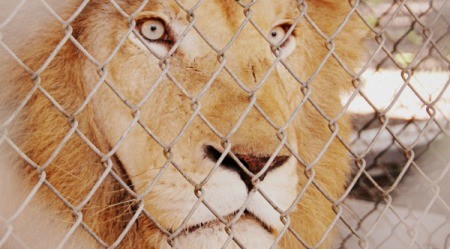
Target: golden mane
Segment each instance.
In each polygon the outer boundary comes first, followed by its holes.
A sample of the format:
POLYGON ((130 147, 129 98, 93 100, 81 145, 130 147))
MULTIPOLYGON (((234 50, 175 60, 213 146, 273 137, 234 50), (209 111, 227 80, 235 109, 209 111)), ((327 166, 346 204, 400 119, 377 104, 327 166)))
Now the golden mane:
MULTIPOLYGON (((53 54, 64 36, 61 27, 47 26, 44 32, 21 48, 16 54, 34 73, 26 72, 12 60, 1 68, 3 77, 2 83, 1 106, 8 109, 1 112, 11 114, 34 88, 34 92, 14 121, 7 126, 9 137, 31 161, 38 165, 37 169, 25 159, 19 158, 10 166, 19 172, 33 187, 45 171, 45 181, 55 189, 51 191, 48 186, 42 186, 34 199, 62 220, 69 220, 71 224, 82 216, 82 220, 105 244, 112 245, 126 231, 120 245, 124 248, 146 248, 157 243, 164 236, 143 212, 131 226, 127 226, 140 202, 125 190, 131 183, 126 171, 117 156, 107 157, 112 148, 95 119, 96 114, 90 103, 84 104, 91 90, 86 88, 84 71, 93 65, 82 51, 68 39, 57 53, 53 54), (124 180, 125 186, 113 176, 124 180), (98 181, 102 181, 99 187, 94 187, 98 181), (68 203, 75 209, 67 208, 68 203)), ((323 149, 328 140, 315 138, 331 135, 330 129, 339 129, 339 136, 345 141, 351 131, 345 114, 336 124, 325 120, 312 104, 316 104, 331 120, 341 113, 340 94, 351 86, 351 78, 332 55, 308 87, 312 89, 311 102, 307 102, 298 119, 310 120, 298 126, 298 139, 301 148, 308 148, 308 152, 300 149, 299 154, 307 164, 313 162, 323 149)), ((311 245, 320 241, 335 217, 331 202, 314 186, 310 185, 295 212, 288 217, 291 226, 305 242, 311 245), (326 210, 314 207, 327 206, 326 210)), ((315 173, 315 181, 334 201, 342 195, 350 172, 347 149, 335 138, 317 165, 309 172, 300 167, 300 187, 308 183, 308 176, 315 173)), ((71 24, 73 37, 90 53, 97 37, 88 32, 105 25, 99 16, 107 14, 121 18, 120 14, 111 10, 112 6, 104 7, 104 1, 97 0, 91 2, 71 24), (99 13, 99 8, 106 12, 99 13)), ((325 34, 332 35, 350 11, 348 4, 332 1, 307 1, 308 9, 307 14, 325 34)), ((298 63, 304 68, 303 77, 313 75, 329 51, 324 45, 327 41, 306 21, 299 30, 304 38, 301 46, 304 60, 298 63), (312 55, 310 47, 316 48, 312 55)), ((352 16, 341 33, 328 44, 345 63, 348 68, 355 68, 361 52, 360 43, 362 29, 352 16)), ((299 246, 296 238, 288 232, 283 239, 282 248, 294 248, 299 246)), ((328 238, 322 246, 327 247, 333 242, 328 238)), ((69 8, 66 13, 73 13, 73 9, 69 8)), ((112 43, 104 46, 109 47, 116 45, 112 43)))

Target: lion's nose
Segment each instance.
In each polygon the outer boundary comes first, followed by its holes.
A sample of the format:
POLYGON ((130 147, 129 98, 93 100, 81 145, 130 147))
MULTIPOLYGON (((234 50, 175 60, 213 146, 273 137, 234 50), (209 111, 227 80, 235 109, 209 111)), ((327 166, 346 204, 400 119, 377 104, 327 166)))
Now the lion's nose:
MULTIPOLYGON (((259 156, 239 154, 235 154, 235 155, 243 165, 250 172, 255 175, 259 173, 264 167, 269 160, 271 156, 259 156)), ((251 180, 252 176, 245 171, 236 161, 236 160, 229 155, 227 155, 222 162, 221 166, 226 168, 237 172, 246 185, 249 191, 254 187, 251 180)), ((281 155, 275 157, 273 161, 268 168, 259 178, 261 182, 270 171, 281 166, 286 163, 290 156, 285 155, 281 155)), ((205 145, 204 150, 206 157, 215 162, 221 157, 222 153, 211 145, 205 145)))

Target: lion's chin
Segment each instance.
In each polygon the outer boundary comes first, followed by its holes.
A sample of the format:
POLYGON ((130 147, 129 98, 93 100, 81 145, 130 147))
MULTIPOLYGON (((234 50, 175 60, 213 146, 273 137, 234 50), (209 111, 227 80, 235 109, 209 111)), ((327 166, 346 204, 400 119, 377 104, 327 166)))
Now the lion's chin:
MULTIPOLYGON (((244 213, 240 218, 233 226, 232 235, 236 238, 237 242, 232 239, 225 229, 225 225, 219 221, 215 220, 186 228, 180 236, 174 242, 177 248, 198 249, 222 248, 226 243, 228 248, 240 248, 237 243, 241 243, 246 248, 270 248, 275 240, 275 236, 272 229, 260 221, 252 215, 248 213, 244 213)), ((172 248, 167 244, 162 246, 162 248, 172 248)))
MULTIPOLYGON (((209 221, 200 223, 198 224, 192 225, 184 229, 183 232, 185 234, 189 234, 194 232, 200 229, 217 228, 215 227, 221 228, 221 227, 225 228, 225 225, 217 219, 214 219, 209 221)), ((240 219, 236 222, 241 222, 251 220, 255 222, 255 223, 263 228, 268 232, 270 233, 274 233, 275 229, 271 227, 265 222, 253 214, 246 210, 239 218, 240 219)), ((233 220, 237 214, 237 211, 223 218, 228 222, 229 222, 233 220)))

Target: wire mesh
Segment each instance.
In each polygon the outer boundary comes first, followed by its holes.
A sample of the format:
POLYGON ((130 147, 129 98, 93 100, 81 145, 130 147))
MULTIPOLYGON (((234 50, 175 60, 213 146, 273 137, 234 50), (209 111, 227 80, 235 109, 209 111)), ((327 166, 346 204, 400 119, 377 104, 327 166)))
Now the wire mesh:
POLYGON ((90 0, 69 2, 20 0, 1 2, 0 37, 2 69, 1 119, 0 248, 366 248, 450 248, 450 158, 449 154, 450 108, 450 0, 359 0, 337 3, 326 1, 281 1, 276 11, 265 1, 110 1, 90 0), (163 42, 150 41, 141 33, 142 19, 156 21, 171 30, 163 42), (209 5, 225 7, 227 17, 239 16, 233 23, 233 32, 222 36, 206 32, 211 25, 219 30, 231 21, 210 12, 209 5), (271 15, 279 15, 283 37, 274 43, 260 20, 271 19, 271 15), (320 92, 342 93, 321 86, 322 77, 338 82, 348 89, 339 96, 330 96, 320 92), (196 162, 205 169, 190 170, 185 167, 197 158, 198 150, 211 160, 209 166, 196 162), (308 132, 307 126, 321 126, 308 138, 293 138, 293 128, 298 125, 308 132), (294 60, 287 55, 293 37, 297 37, 295 50, 305 49, 304 59, 294 60), (282 164, 294 165, 294 180, 285 179, 282 164), (255 59, 249 59, 250 69, 236 67, 239 58, 253 58, 246 53, 255 53, 255 59), (238 95, 233 101, 223 98, 217 84, 238 95), (285 81, 281 74, 295 84, 294 88, 277 88, 276 81, 285 81), (147 67, 157 68, 150 79, 141 79, 147 67), (123 79, 119 75, 133 66, 132 78, 123 79), (232 197, 213 198, 226 187, 232 197), (245 40, 249 32, 260 40, 254 45, 245 40), (277 106, 283 98, 295 100, 287 107, 277 106), (208 59, 209 66, 199 69, 196 60, 208 59), (208 107, 210 98, 218 99, 223 106, 208 107), (340 69, 333 75, 323 76, 332 65, 340 69), (347 116, 351 119, 352 133, 347 139, 347 116), (295 194, 286 193, 286 204, 279 189, 291 192, 294 181, 295 194), (242 141, 255 147, 247 151, 238 145, 242 141), (62 66, 64 55, 77 63, 62 66), (211 182, 217 183, 223 177, 219 190, 211 190, 211 182), (198 236, 205 227, 214 233, 204 237, 198 236), (145 52, 150 62, 136 64, 145 52), (140 163, 152 168, 141 172, 136 169, 140 163), (179 100, 183 102, 175 108, 162 108, 179 100), (257 56, 268 52, 272 55, 271 61, 257 56), (237 188, 228 174, 238 175, 237 188), (345 164, 333 170, 322 165, 345 164), (168 17, 183 20, 182 24, 168 21, 168 17), (75 87, 84 91, 84 95, 75 96, 75 87), (201 22, 205 15, 212 15, 208 23, 201 22), (250 230, 255 221, 262 230, 250 230), (202 82, 201 86, 191 86, 193 80, 202 82), (337 16, 320 17, 322 12, 337 16), (281 119, 273 114, 280 112, 285 116, 281 119), (163 117, 160 123, 147 122, 163 117), (356 34, 364 38, 364 46, 360 41, 356 34), (359 59, 359 48, 365 54, 359 59), (115 34, 107 30, 123 30, 115 34), (190 152, 181 152, 180 145, 190 152), (181 208, 177 203, 190 204, 181 208), (48 74, 59 75, 49 79, 48 74))

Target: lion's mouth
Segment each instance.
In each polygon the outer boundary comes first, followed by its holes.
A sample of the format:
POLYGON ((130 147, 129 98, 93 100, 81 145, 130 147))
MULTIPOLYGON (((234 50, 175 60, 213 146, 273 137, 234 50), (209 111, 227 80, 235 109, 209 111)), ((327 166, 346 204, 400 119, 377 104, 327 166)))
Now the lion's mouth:
MULTIPOLYGON (((203 222, 189 226, 183 229, 182 233, 185 235, 193 233, 201 229, 210 228, 216 228, 222 225, 225 226, 226 224, 216 218, 216 219, 211 220, 209 221, 203 222)), ((270 233, 274 233, 274 229, 265 222, 247 210, 245 210, 243 214, 240 216, 238 221, 236 222, 242 221, 248 219, 250 219, 257 222, 264 229, 268 232, 270 233)), ((224 220, 228 223, 237 215, 238 211, 236 211, 224 217, 224 220)), ((170 233, 174 232, 171 230, 169 230, 170 233)))

